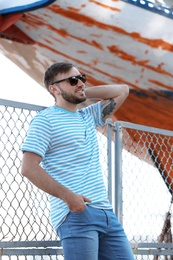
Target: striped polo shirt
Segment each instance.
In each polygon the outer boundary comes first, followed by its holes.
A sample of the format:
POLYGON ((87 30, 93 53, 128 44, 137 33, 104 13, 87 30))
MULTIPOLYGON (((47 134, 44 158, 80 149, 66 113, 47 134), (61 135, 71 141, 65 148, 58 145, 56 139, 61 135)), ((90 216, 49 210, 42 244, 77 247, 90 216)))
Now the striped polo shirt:
MULTIPOLYGON (((102 172, 100 162, 98 142, 96 132, 97 127, 104 125, 101 115, 101 102, 99 102, 82 109, 77 109, 76 112, 70 112, 56 106, 52 106, 38 113, 31 122, 28 133, 22 146, 22 151, 27 151, 35 153, 41 156, 42 160, 41 164, 45 171, 52 176, 55 180, 68 188, 76 194, 81 194, 90 199, 93 202, 87 204, 93 207, 104 209, 110 209, 112 208, 108 200, 102 172)), ((56 197, 50 195, 50 216, 53 227, 57 229, 69 211, 67 204, 62 200, 56 197)))

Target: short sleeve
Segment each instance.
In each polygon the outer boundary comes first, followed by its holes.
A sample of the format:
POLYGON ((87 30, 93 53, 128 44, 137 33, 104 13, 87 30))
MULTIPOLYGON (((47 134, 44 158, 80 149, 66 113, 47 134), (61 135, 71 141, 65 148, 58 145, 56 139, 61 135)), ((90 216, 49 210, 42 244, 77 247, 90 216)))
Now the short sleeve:
POLYGON ((38 115, 31 121, 27 135, 21 149, 23 152, 26 151, 35 153, 39 155, 43 158, 46 152, 49 148, 51 144, 51 125, 47 117, 42 115, 38 115))
POLYGON ((105 125, 105 123, 102 119, 102 106, 101 102, 97 102, 97 103, 90 105, 88 107, 81 109, 81 111, 92 116, 95 126, 98 127, 105 125))

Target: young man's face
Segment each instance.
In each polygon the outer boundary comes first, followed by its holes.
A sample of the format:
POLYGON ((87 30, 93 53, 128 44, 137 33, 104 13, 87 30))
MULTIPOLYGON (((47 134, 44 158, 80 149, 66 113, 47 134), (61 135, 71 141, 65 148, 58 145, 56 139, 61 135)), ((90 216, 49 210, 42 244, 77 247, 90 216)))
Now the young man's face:
MULTIPOLYGON (((66 80, 56 84, 56 85, 59 90, 59 95, 66 101, 73 104, 78 104, 85 101, 86 100, 85 91, 85 83, 82 82, 83 78, 79 78, 74 78, 74 80, 66 80), (71 85, 70 83, 71 81, 71 85)), ((68 78, 77 76, 81 75, 78 70, 74 67, 69 71, 70 72, 59 74, 57 77, 56 81, 62 80, 68 78)))

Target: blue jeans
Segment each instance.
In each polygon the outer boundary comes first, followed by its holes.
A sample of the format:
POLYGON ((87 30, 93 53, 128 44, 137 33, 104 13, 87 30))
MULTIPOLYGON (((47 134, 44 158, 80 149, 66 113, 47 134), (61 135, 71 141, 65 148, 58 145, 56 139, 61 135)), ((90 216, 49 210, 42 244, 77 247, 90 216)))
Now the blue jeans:
POLYGON ((67 260, 135 260, 130 246, 124 231, 112 210, 105 210, 94 208, 88 205, 83 212, 77 213, 70 212, 64 222, 60 226, 57 231, 58 235, 61 240, 62 245, 64 253, 64 259, 67 260))

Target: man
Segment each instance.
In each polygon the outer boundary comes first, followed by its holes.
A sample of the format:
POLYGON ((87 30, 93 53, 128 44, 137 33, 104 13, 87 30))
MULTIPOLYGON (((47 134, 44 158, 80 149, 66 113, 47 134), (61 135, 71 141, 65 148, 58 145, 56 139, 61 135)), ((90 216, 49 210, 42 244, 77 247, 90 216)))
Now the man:
POLYGON ((45 109, 36 115, 32 121, 25 141, 22 147, 23 152, 22 171, 23 176, 25 176, 35 185, 50 195, 50 215, 52 224, 61 240, 63 248, 65 260, 131 260, 134 258, 126 236, 123 229, 117 219, 108 200, 100 165, 99 158, 99 152, 95 128, 104 125, 105 119, 113 113, 120 107, 127 97, 129 93, 129 88, 125 85, 105 85, 87 88, 85 86, 86 76, 80 73, 76 67, 72 64, 67 62, 56 63, 49 67, 45 73, 44 80, 45 86, 55 99, 55 105, 45 109), (88 98, 99 98, 101 101, 82 109, 77 109, 78 104, 85 101, 88 98))

